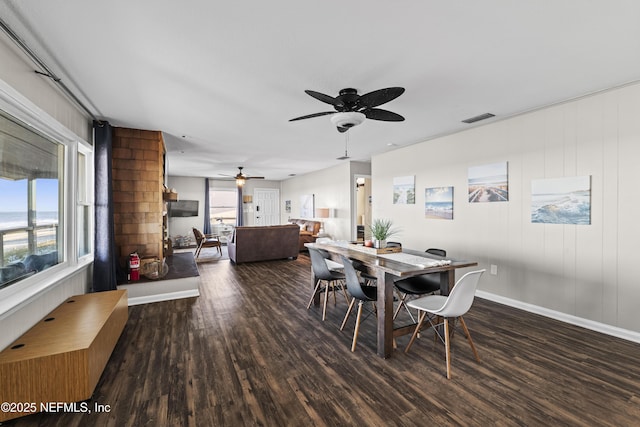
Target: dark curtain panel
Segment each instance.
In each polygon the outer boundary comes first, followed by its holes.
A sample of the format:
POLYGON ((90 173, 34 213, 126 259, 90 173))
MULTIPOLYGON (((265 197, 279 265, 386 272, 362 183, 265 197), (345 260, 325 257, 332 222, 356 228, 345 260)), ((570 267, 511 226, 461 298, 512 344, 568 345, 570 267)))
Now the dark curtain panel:
POLYGON ((112 185, 112 128, 108 122, 102 122, 94 121, 93 126, 94 130, 95 186, 95 230, 93 280, 93 290, 97 292, 117 289, 117 260, 115 244, 112 185))
POLYGON ((212 230, 211 229, 210 206, 209 185, 209 179, 205 177, 205 183, 204 206, 204 215, 203 234, 211 234, 212 230))
POLYGON ((237 185, 237 201, 236 222, 236 226, 243 226, 243 194, 242 189, 244 188, 240 185, 237 185))

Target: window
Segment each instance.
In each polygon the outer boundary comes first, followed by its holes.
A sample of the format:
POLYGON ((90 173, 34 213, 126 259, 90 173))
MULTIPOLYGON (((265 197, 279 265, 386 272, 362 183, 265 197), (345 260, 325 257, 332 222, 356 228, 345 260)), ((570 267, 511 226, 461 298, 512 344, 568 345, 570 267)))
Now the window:
POLYGON ((3 199, 0 205, 0 289, 54 266, 63 260, 64 236, 63 223, 63 170, 64 146, 48 139, 7 116, 0 114, 0 190, 3 199))
POLYGON ((210 205, 210 216, 212 225, 221 223, 235 225, 236 221, 237 203, 237 191, 234 189, 209 189, 210 205))

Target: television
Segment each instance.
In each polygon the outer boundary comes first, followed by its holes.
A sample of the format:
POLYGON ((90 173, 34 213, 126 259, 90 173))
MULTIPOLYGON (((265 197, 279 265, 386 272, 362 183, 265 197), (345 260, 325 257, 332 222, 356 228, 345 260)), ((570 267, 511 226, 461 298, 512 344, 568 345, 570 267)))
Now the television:
POLYGON ((170 217, 189 217, 198 216, 199 200, 179 200, 177 201, 173 201, 169 203, 169 209, 168 213, 170 217))

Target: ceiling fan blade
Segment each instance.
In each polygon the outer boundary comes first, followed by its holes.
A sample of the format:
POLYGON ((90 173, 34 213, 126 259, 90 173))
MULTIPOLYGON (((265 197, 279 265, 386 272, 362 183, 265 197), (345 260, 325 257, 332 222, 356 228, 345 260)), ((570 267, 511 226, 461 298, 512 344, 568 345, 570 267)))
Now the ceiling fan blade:
POLYGON ((401 87, 391 87, 389 88, 381 89, 367 93, 359 97, 358 103, 360 107, 368 108, 372 108, 386 103, 398 97, 404 93, 405 89, 401 87))
POLYGON ((400 115, 387 110, 374 108, 369 108, 371 109, 366 109, 361 112, 365 115, 367 119, 383 121, 394 121, 396 122, 405 120, 403 116, 400 115))
POLYGON ((265 179, 265 177, 259 176, 245 176, 245 179, 265 179))
POLYGON ((334 111, 329 111, 331 112, 326 112, 316 113, 299 117, 288 120, 290 121, 294 121, 311 118, 337 113, 334 111))
POLYGON ((310 90, 305 90, 305 93, 320 101, 324 102, 331 105, 335 105, 336 101, 336 98, 323 94, 322 93, 310 90))

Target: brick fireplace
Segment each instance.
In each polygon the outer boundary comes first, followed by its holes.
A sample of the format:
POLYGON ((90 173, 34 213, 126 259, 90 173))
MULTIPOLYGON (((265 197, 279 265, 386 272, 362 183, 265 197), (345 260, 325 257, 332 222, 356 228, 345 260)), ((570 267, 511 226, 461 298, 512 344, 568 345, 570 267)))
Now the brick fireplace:
POLYGON ((166 205, 163 201, 164 179, 164 158, 165 150, 162 132, 113 127, 112 154, 113 189, 114 209, 115 240, 120 256, 121 265, 125 266, 129 253, 136 251, 142 257, 154 257, 163 258, 166 238, 166 205))

